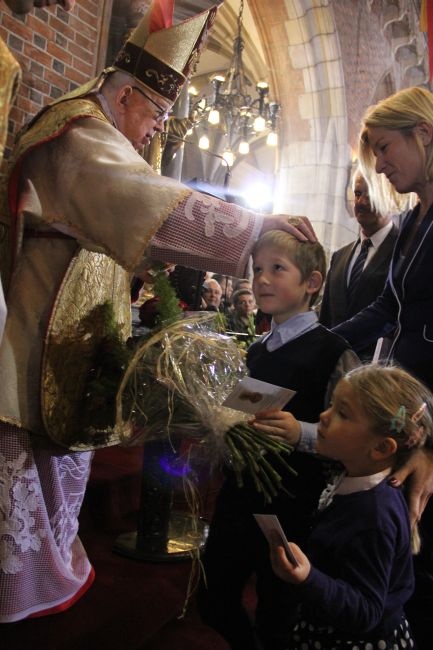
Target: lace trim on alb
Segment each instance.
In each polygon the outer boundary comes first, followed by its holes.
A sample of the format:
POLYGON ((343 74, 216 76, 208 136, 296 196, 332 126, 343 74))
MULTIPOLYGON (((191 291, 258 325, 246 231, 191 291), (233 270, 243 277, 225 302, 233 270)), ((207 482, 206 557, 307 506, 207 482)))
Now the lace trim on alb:
POLYGON ((41 547, 42 540, 45 536, 45 531, 36 527, 34 515, 38 509, 39 501, 41 495, 37 473, 34 468, 24 469, 28 456, 27 452, 22 452, 15 460, 8 460, 0 453, 0 571, 11 575, 20 572, 23 565, 18 554, 31 550, 38 552, 41 547))

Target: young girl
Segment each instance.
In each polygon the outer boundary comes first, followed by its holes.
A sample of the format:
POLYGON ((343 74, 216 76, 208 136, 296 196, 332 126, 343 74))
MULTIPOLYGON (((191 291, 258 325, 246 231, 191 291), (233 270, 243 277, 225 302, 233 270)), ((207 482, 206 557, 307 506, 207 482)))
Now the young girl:
POLYGON ((290 544, 299 566, 291 564, 278 539, 274 539, 271 548, 271 560, 274 571, 282 580, 298 586, 301 601, 300 620, 292 632, 291 650, 323 649, 390 650, 415 647, 403 609, 413 590, 414 581, 412 563, 411 534, 406 504, 402 492, 388 485, 387 476, 433 433, 431 396, 425 387, 402 369, 369 365, 349 372, 336 386, 331 407, 321 414, 318 429, 317 452, 342 463, 346 470, 322 493, 317 520, 307 543, 306 556, 296 543, 290 544))

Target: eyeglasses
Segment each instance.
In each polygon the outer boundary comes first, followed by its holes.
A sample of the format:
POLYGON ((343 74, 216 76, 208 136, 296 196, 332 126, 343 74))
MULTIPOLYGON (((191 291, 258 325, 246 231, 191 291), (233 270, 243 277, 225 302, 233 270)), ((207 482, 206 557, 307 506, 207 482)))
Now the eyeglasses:
POLYGON ((158 109, 158 113, 156 114, 154 118, 156 122, 162 122, 166 121, 169 115, 170 110, 171 109, 167 110, 163 108, 148 95, 142 90, 140 88, 135 86, 131 86, 132 89, 138 91, 142 95, 158 109))

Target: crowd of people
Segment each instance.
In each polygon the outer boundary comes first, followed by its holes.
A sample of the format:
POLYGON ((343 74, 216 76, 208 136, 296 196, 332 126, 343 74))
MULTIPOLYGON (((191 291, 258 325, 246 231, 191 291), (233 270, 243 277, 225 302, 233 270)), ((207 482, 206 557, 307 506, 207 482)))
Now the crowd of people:
MULTIPOLYGON (((248 478, 241 487, 228 467, 217 501, 202 565, 206 572, 196 598, 201 617, 227 640, 232 650, 430 649, 433 603, 433 94, 422 88, 406 88, 371 107, 364 116, 359 140, 359 167, 353 181, 355 216, 360 226, 359 239, 334 254, 327 279, 326 255, 306 217, 262 215, 207 197, 177 182, 156 174, 137 152, 159 133, 201 50, 215 15, 215 7, 175 26, 156 0, 115 60, 99 77, 47 106, 21 132, 9 167, 10 234, 14 253, 7 277, 7 314, 0 348, 0 624, 52 614, 72 606, 94 582, 94 571, 78 537, 78 518, 92 461, 92 450, 111 442, 74 429, 74 413, 81 407, 76 388, 88 370, 83 360, 98 339, 103 305, 112 302, 114 319, 126 340, 130 329, 131 277, 151 278, 154 261, 211 271, 198 285, 198 308, 224 312, 232 332, 250 331, 252 322, 266 332, 247 349, 247 368, 253 378, 297 391, 282 410, 262 410, 251 419, 251 427, 270 436, 278 436, 295 448, 288 458, 292 471, 282 470, 282 489, 269 505, 248 478), (256 513, 277 514, 288 540, 289 554, 277 534, 269 545, 253 518, 256 513), (399 196, 414 193, 419 199, 405 215, 399 232, 390 218, 399 196), (242 606, 243 589, 253 573, 256 576, 257 608, 253 622, 242 606), (380 364, 369 363, 377 357, 377 341, 390 340, 380 364), (245 277, 252 256, 252 281, 245 277)), ((54 2, 7 1, 17 13, 54 2)), ((6 307, 0 294, 0 324, 3 326, 6 307)), ((10 64, 10 76, 17 76, 16 65, 10 64)))

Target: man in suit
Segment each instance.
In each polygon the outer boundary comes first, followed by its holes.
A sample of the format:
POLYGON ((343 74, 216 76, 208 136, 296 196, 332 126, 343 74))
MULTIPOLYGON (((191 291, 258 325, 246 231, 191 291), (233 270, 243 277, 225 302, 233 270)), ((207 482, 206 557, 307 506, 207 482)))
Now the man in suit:
MULTIPOLYGON (((384 288, 392 253, 398 233, 397 227, 393 224, 391 214, 382 214, 376 211, 370 203, 367 183, 358 169, 353 178, 354 204, 354 213, 360 227, 360 231, 358 239, 336 251, 332 256, 324 290, 319 319, 322 324, 330 328, 350 318, 374 301, 384 288)), ((365 360, 372 358, 375 346, 369 346, 362 352, 361 357, 365 360)))

